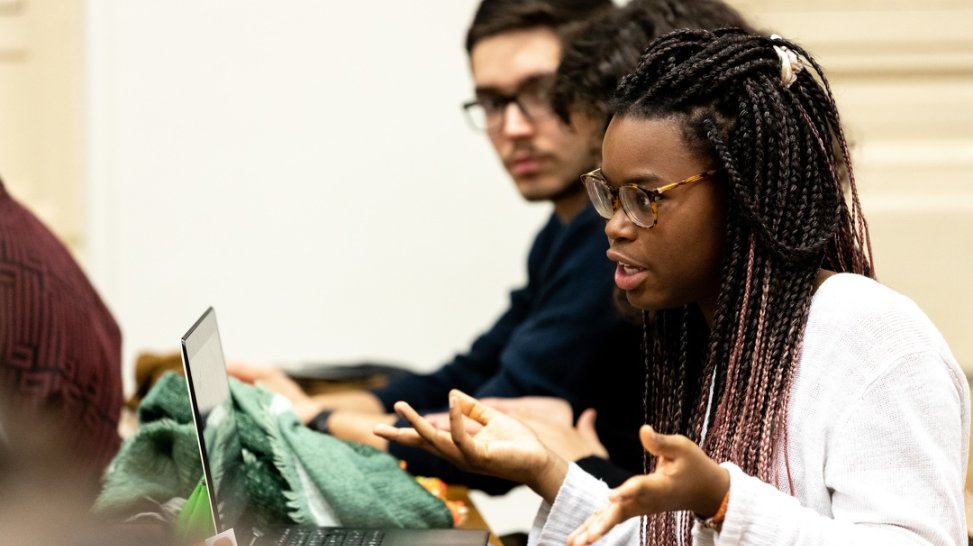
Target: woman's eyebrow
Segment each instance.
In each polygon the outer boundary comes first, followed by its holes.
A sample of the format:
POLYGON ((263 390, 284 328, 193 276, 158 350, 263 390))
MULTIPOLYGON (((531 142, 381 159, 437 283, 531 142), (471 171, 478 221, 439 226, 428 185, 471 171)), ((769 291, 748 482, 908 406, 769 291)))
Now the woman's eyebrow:
POLYGON ((608 183, 613 186, 618 186, 633 185, 649 187, 653 186, 657 186, 665 182, 661 177, 654 173, 649 172, 632 175, 622 178, 621 182, 616 183, 601 170, 601 175, 605 180, 608 183))

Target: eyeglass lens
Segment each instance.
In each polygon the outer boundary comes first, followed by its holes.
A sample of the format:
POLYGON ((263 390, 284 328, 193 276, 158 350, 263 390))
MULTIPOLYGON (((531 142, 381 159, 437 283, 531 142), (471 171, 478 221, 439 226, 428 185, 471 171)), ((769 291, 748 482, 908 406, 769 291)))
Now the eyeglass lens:
MULTIPOLYGON (((626 186, 618 189, 618 198, 623 209, 630 220, 642 227, 654 226, 656 220, 651 198, 643 191, 634 187, 626 186)), ((612 189, 603 181, 591 176, 585 176, 584 182, 590 199, 599 215, 606 219, 610 219, 614 215, 615 207, 612 189)))
POLYGON ((553 82, 548 76, 529 80, 515 95, 498 95, 486 94, 463 106, 473 127, 481 129, 494 129, 502 125, 504 116, 509 104, 513 103, 518 106, 524 116, 531 120, 538 120, 552 113, 552 108, 550 102, 551 89, 553 82))

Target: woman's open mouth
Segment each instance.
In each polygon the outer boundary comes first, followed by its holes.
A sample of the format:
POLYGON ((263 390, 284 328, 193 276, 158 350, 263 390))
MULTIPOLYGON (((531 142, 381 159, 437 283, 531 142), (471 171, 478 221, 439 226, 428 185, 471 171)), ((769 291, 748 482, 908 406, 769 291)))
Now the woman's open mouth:
POLYGON ((627 291, 634 290, 646 279, 648 271, 646 269, 622 263, 618 263, 616 269, 614 279, 617 286, 623 290, 627 291))

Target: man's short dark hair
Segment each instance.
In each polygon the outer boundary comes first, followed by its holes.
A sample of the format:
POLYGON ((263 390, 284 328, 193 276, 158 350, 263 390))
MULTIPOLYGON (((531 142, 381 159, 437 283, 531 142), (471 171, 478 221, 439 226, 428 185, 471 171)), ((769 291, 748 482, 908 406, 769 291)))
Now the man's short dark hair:
POLYGON ((586 20, 612 8, 613 4, 611 0, 482 0, 476 12, 466 37, 466 49, 469 54, 478 41, 483 39, 508 32, 540 27, 547 27, 557 30, 568 24, 586 20))
POLYGON ((687 28, 712 30, 717 28, 734 27, 750 30, 750 26, 738 12, 721 0, 633 0, 627 4, 590 21, 571 24, 563 29, 564 52, 559 67, 553 93, 553 103, 555 110, 562 119, 569 121, 569 110, 574 108, 597 117, 604 116, 607 122, 609 104, 621 77, 635 69, 643 51, 652 40, 673 30, 687 28))

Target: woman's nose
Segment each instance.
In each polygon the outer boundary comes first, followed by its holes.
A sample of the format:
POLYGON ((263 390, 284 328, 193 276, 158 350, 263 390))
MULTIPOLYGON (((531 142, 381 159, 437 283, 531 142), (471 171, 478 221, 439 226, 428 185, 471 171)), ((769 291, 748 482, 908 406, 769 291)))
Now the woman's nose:
POLYGON ((634 238, 638 227, 630 220, 620 204, 615 209, 613 215, 607 222, 605 228, 606 235, 611 243, 621 240, 630 240, 634 238))

